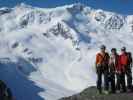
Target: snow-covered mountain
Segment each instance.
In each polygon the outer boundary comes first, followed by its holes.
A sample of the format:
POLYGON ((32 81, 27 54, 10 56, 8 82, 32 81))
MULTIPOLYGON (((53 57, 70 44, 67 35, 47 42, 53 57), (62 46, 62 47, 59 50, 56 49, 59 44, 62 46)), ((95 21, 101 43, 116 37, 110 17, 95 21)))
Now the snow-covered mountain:
POLYGON ((6 81, 12 90, 14 95, 17 100, 55 100, 60 98, 64 96, 68 96, 81 91, 87 87, 95 85, 96 79, 94 63, 95 59, 95 55, 98 51, 101 44, 107 45, 108 50, 113 47, 118 48, 118 52, 121 46, 126 46, 128 50, 133 51, 133 15, 126 16, 106 11, 100 9, 96 10, 81 4, 66 5, 66 6, 54 8, 40 8, 34 7, 24 4, 20 4, 13 8, 9 8, 5 7, 0 9, 0 54, 1 62, 3 66, 0 71, 2 74, 1 78, 6 81))

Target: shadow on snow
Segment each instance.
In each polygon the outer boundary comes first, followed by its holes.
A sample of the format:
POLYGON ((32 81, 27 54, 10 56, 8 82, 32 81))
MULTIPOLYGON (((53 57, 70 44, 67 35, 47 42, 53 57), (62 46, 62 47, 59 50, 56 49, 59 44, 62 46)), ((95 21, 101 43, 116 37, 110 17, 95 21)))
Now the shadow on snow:
MULTIPOLYGON (((28 78, 21 74, 20 73, 17 69, 17 67, 21 67, 17 65, 19 64, 17 64, 13 63, 9 61, 10 62, 4 63, 1 62, 0 65, 0 79, 4 81, 11 90, 13 94, 13 95, 16 99, 17 100, 44 100, 44 98, 41 98, 39 95, 40 92, 44 92, 45 90, 41 88, 36 85, 35 84, 34 82, 28 79, 28 78)), ((23 59, 23 60, 21 58, 21 62, 22 60, 24 64, 25 65, 27 65, 23 67, 26 68, 21 70, 26 72, 23 73, 27 76, 32 72, 36 71, 36 69, 30 64, 23 59)))

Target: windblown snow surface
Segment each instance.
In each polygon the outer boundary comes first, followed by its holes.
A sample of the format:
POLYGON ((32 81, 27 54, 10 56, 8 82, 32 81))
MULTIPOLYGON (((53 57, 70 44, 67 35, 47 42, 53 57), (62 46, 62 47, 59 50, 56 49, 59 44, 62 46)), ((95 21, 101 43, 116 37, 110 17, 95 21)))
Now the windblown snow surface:
POLYGON ((94 86, 96 81, 95 69, 94 65, 95 55, 98 51, 101 44, 106 44, 108 50, 113 47, 115 47, 119 50, 122 46, 126 46, 128 50, 133 51, 133 16, 131 15, 127 16, 105 11, 100 9, 96 10, 85 6, 81 4, 76 4, 60 7, 50 9, 33 7, 25 4, 21 4, 13 8, 4 7, 0 9, 0 65, 0 79, 4 80, 11 89, 16 100, 56 100, 62 97, 69 96, 82 91, 84 89, 90 86, 94 86))

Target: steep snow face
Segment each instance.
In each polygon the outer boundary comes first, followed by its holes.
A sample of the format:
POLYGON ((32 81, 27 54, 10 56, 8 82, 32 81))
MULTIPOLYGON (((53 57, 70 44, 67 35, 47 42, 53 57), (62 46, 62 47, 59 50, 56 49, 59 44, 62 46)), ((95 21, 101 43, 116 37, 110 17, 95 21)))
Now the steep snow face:
POLYGON ((108 50, 113 47, 117 47, 119 50, 121 46, 126 46, 129 51, 133 52, 133 46, 132 42, 133 38, 133 15, 125 16, 105 11, 99 9, 99 10, 92 9, 81 4, 77 4, 49 9, 32 7, 24 4, 20 5, 15 7, 11 9, 9 8, 4 8, 0 9, 0 23, 1 21, 0 28, 0 53, 1 57, 9 57, 14 60, 18 65, 14 67, 18 67, 18 71, 23 74, 38 85, 46 90, 43 92, 37 93, 42 97, 48 100, 54 100, 64 96, 70 95, 76 92, 79 92, 85 88, 89 86, 95 85, 96 81, 95 66, 94 64, 95 60, 95 55, 98 51, 100 45, 103 44, 107 45, 108 50), (22 63, 19 58, 21 58, 25 60, 33 66, 37 70, 35 70, 29 74, 25 74, 29 70, 27 65, 22 63), (73 92, 64 92, 62 91, 75 91, 73 92), (44 85, 46 81, 46 87, 44 85))

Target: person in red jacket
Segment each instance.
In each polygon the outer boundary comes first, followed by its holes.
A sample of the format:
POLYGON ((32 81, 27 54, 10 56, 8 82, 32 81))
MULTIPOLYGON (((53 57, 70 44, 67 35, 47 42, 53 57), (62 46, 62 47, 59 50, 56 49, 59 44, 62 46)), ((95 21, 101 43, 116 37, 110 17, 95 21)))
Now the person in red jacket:
POLYGON ((126 52, 126 48, 124 47, 121 48, 121 53, 119 57, 119 65, 116 69, 117 77, 117 89, 121 92, 126 92, 125 78, 126 68, 126 67, 128 63, 128 57, 126 52), (122 85, 122 89, 121 91, 121 87, 122 85))

